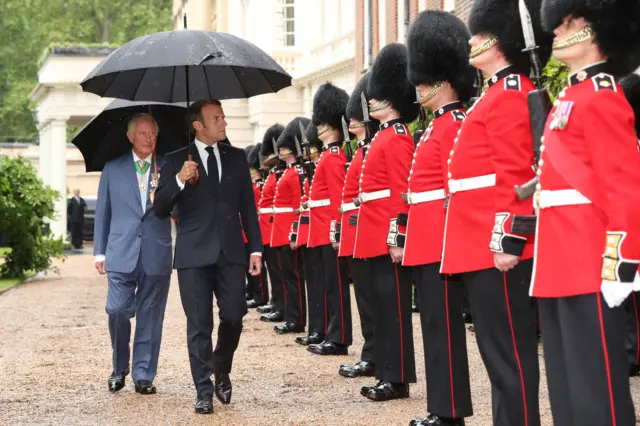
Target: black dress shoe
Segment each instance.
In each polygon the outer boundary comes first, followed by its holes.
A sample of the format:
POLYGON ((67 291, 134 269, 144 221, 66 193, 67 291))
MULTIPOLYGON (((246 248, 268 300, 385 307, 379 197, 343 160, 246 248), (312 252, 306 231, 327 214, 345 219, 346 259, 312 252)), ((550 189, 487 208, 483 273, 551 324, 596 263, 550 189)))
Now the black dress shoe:
POLYGON ((249 309, 258 308, 266 305, 263 302, 255 300, 252 299, 247 302, 247 306, 249 309))
POLYGON ((470 324, 474 323, 473 322, 473 319, 471 314, 465 313, 462 314, 465 323, 470 324))
POLYGON ((629 377, 635 377, 640 376, 640 365, 630 365, 629 373, 629 377))
POLYGON ((374 401, 387 401, 396 399, 407 398, 409 397, 409 385, 401 383, 381 382, 375 387, 371 389, 367 395, 367 398, 374 401))
POLYGON ((468 329, 471 333, 475 333, 475 329, 474 324, 470 324, 472 325, 469 325, 468 329))
POLYGON ((348 346, 344 345, 340 345, 332 342, 325 341, 319 344, 311 344, 306 348, 309 352, 320 355, 348 355, 348 346))
POLYGON ((156 388, 151 381, 147 380, 139 380, 135 382, 135 392, 143 395, 147 395, 156 394, 156 388))
POLYGON ((376 387, 382 383, 383 383, 382 381, 378 381, 375 385, 371 386, 365 386, 361 387, 360 392, 361 395, 367 397, 368 393, 369 395, 370 390, 376 387))
POLYGON ((275 311, 268 314, 262 315, 260 318, 261 321, 266 322, 279 322, 283 321, 283 316, 284 318, 283 312, 279 311, 275 311))
POLYGON ((270 304, 266 304, 257 308, 257 312, 261 314, 268 314, 272 312, 274 307, 270 304))
POLYGON ((412 307, 412 312, 416 313, 420 312, 420 308, 419 305, 415 304, 413 304, 412 307))
POLYGON ((253 297, 253 296, 250 292, 246 292, 245 295, 246 300, 248 301, 252 299, 253 297))
POLYGON ((465 422, 464 418, 448 418, 440 417, 434 414, 429 414, 428 418, 417 418, 412 420, 409 424, 409 426, 465 426, 465 422))
POLYGON ((212 414, 214 410, 212 400, 212 396, 208 395, 203 396, 198 396, 197 402, 195 406, 195 413, 200 414, 212 414))
POLYGON ((323 342, 325 337, 325 335, 320 333, 315 332, 317 333, 311 333, 310 335, 297 337, 295 340, 295 342, 304 346, 307 346, 311 344, 318 344, 323 342))
POLYGON ((115 374, 117 373, 112 373, 108 380, 108 388, 110 392, 114 393, 122 389, 125 385, 125 378, 130 372, 129 368, 127 368, 124 373, 115 374))
POLYGON ((215 389, 214 393, 218 400, 223 404, 228 404, 231 402, 232 392, 232 386, 229 375, 220 373, 222 374, 215 375, 215 389))
POLYGON ((288 322, 283 323, 285 324, 281 324, 274 327, 274 330, 279 334, 297 333, 301 333, 305 331, 305 327, 294 323, 288 322))
POLYGON ((355 365, 345 364, 341 365, 339 369, 339 374, 344 377, 352 378, 359 377, 370 377, 375 376, 375 365, 369 362, 360 360, 355 365))

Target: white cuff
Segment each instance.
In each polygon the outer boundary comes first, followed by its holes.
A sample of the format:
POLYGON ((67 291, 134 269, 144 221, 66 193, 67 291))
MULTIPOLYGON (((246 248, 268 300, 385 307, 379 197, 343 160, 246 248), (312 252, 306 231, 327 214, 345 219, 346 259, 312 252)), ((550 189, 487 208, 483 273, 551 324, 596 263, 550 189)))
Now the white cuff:
POLYGON ((252 255, 250 256, 257 256, 262 257, 262 253, 260 252, 255 252, 250 254, 252 255))
POLYGON ((181 181, 178 176, 180 175, 178 174, 176 174, 176 181, 181 191, 182 190, 183 190, 185 186, 185 183, 181 182, 181 181))
POLYGON ((94 263, 104 262, 105 260, 105 255, 99 254, 94 256, 94 263))

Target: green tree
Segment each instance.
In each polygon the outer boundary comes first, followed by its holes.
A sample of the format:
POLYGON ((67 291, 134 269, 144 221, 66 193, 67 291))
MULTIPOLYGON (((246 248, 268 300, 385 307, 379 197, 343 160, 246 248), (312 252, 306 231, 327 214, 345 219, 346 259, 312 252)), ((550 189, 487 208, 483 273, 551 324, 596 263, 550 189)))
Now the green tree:
POLYGON ((172 0, 2 0, 0 19, 0 38, 3 42, 0 46, 0 142, 10 136, 34 138, 37 132, 33 117, 33 106, 27 97, 37 83, 38 61, 44 49, 52 43, 65 44, 124 43, 142 35, 171 29, 172 0))
POLYGON ((63 243, 61 238, 53 239, 45 228, 45 219, 53 219, 55 214, 54 209, 54 202, 60 195, 40 180, 28 160, 21 157, 0 156, 0 234, 7 239, 12 250, 5 259, 5 263, 0 266, 0 277, 5 278, 22 277, 27 270, 44 271, 51 267, 52 258, 62 258, 63 243))

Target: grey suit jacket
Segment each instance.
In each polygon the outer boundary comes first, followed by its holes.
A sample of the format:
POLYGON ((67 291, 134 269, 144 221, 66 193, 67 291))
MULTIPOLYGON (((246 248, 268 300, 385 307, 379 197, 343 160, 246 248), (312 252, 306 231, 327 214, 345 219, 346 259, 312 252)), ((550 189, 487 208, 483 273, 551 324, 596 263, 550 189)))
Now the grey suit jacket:
MULTIPOLYGON (((171 274, 172 266, 172 244, 170 219, 158 219, 147 195, 147 210, 143 213, 132 151, 119 157, 108 162, 103 169, 100 179, 95 215, 94 234, 94 255, 102 254, 106 256, 105 268, 107 272, 132 273, 136 267, 140 255, 144 272, 149 275, 158 275, 171 274)), ((163 160, 160 156, 156 164, 160 169, 163 160)), ((153 168, 149 175, 150 181, 153 174, 153 168)))

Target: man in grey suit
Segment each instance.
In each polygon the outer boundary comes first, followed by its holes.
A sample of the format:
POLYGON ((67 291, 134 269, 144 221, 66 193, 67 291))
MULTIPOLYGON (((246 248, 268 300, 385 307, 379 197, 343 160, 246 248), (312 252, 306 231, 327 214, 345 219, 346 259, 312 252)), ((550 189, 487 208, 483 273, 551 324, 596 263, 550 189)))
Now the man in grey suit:
MULTIPOLYGON (((101 174, 95 216, 94 244, 95 266, 99 273, 108 275, 108 292, 106 306, 113 353, 113 371, 107 382, 110 392, 117 392, 125 386, 125 377, 129 374, 131 318, 137 315, 133 354, 132 376, 136 392, 143 394, 155 394, 157 388, 152 384, 156 374, 165 311, 172 267, 172 244, 170 219, 158 219, 152 205, 152 194, 157 186, 156 175, 153 168, 158 125, 150 114, 137 114, 129 122, 127 136, 132 144, 132 150, 106 164, 101 174)), ((156 158, 157 166, 161 167, 161 160, 156 158)))

